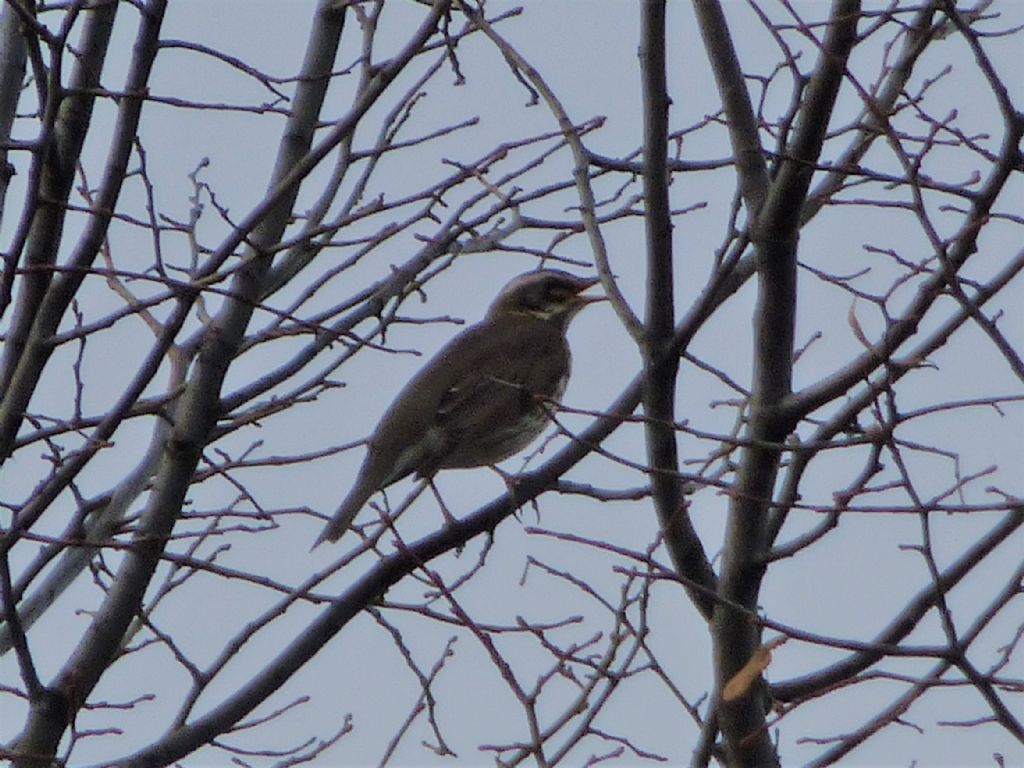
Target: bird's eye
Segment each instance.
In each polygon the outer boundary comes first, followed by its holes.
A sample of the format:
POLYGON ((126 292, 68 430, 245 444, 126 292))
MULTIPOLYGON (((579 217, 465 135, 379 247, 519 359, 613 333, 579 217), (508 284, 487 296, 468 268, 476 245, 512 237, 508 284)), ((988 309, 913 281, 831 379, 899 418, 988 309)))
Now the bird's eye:
POLYGON ((559 302, 565 299, 569 294, 569 292, 564 285, 558 282, 552 281, 545 284, 544 289, 545 297, 549 300, 559 302))

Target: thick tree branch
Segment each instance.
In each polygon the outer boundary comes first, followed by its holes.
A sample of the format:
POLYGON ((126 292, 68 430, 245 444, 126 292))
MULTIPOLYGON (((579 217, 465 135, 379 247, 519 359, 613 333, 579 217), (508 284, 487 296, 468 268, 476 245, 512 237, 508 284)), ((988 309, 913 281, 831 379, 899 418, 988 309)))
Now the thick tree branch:
MULTIPOLYGON (((756 610, 768 543, 768 512, 781 453, 774 445, 781 445, 796 422, 780 417, 780 406, 791 389, 796 301, 796 258, 800 211, 823 144, 835 100, 844 77, 846 61, 855 41, 860 4, 854 0, 835 0, 830 23, 812 79, 799 110, 794 136, 753 224, 751 238, 758 255, 759 296, 755 310, 754 367, 747 437, 752 443, 742 450, 728 517, 719 593, 723 599, 756 610)), ((779 762, 765 726, 765 707, 760 686, 750 686, 744 697, 719 703, 718 719, 731 765, 768 766, 779 762)), ((760 630, 745 613, 721 607, 716 611, 713 626, 717 683, 723 686, 747 664, 760 644, 760 630)))
MULTIPOLYGON (((675 394, 679 359, 669 354, 674 336, 674 286, 671 212, 667 170, 669 102, 666 83, 665 40, 665 0, 645 0, 642 6, 640 59, 644 114, 644 188, 647 255, 647 298, 643 349, 645 434, 653 500, 665 541, 677 571, 689 581, 713 590, 716 578, 688 514, 683 496, 675 429, 675 394)), ((710 619, 715 606, 705 590, 690 590, 690 597, 705 618, 710 619)))
MULTIPOLYGON (((11 327, 7 334, 0 363, 0 467, 10 457, 15 437, 50 350, 44 342, 63 317, 63 307, 53 308, 46 303, 53 275, 51 268, 56 263, 66 212, 66 206, 74 178, 75 170, 89 128, 95 97, 118 7, 118 3, 104 3, 85 12, 86 22, 79 47, 80 51, 67 92, 60 81, 62 45, 57 45, 47 87, 43 132, 39 138, 30 175, 30 186, 38 185, 24 214, 21 228, 4 268, 11 280, 23 246, 25 273, 21 281, 11 327)), ((123 179, 123 168, 110 163, 116 190, 123 179)), ((126 165, 128 148, 115 143, 111 156, 122 155, 126 165)), ((136 66, 148 75, 148 61, 139 61, 136 66)), ((136 109, 139 99, 128 99, 136 109)))
POLYGON ((709 59, 728 122, 729 132, 735 160, 740 190, 749 221, 754 221, 767 193, 769 184, 768 169, 758 130, 758 122, 721 4, 718 0, 693 0, 706 53, 709 59))
MULTIPOLYGON (((9 165, 7 144, 11 138, 11 133, 26 67, 26 48, 19 17, 11 6, 5 3, 0 9, 0 223, 2 223, 8 187, 14 168, 9 165)), ((0 309, 8 303, 14 276, 13 264, 5 261, 0 279, 0 309)))

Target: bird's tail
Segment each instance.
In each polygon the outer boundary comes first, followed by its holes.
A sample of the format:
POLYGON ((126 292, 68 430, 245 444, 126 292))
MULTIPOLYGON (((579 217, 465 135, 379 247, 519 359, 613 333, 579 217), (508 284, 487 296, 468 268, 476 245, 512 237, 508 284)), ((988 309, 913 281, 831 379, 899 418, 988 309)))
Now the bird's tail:
POLYGON ((361 484, 357 484, 341 504, 310 549, 315 548, 325 541, 336 542, 349 528, 358 513, 373 494, 373 489, 366 491, 361 484))

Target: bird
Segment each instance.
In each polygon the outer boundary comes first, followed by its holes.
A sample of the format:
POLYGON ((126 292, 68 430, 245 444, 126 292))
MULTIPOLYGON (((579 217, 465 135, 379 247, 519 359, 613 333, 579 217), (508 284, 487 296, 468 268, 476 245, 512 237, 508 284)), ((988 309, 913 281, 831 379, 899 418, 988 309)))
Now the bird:
POLYGON ((569 323, 582 308, 606 297, 581 293, 599 282, 599 277, 580 277, 557 269, 542 269, 516 276, 501 289, 482 321, 462 331, 437 353, 401 390, 368 439, 368 450, 352 487, 312 547, 326 541, 336 541, 346 532, 361 509, 375 493, 412 474, 429 480, 440 469, 492 466, 520 452, 538 437, 549 423, 548 407, 563 396, 571 368, 571 356, 566 334, 569 323))

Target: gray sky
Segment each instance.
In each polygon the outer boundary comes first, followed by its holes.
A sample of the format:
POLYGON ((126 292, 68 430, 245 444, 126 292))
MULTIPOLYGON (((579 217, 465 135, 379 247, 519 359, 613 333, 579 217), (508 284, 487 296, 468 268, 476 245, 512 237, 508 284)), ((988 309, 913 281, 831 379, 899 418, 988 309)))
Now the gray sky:
MULTIPOLYGON (((866 640, 923 584, 922 559, 902 546, 920 541, 916 518, 866 514, 844 516, 841 533, 800 557, 772 568, 764 587, 763 608, 775 620, 836 637, 866 640)), ((636 5, 620 1, 555 0, 533 4, 500 29, 544 75, 576 122, 605 115, 605 125, 586 139, 589 149, 615 157, 632 151, 641 143, 636 5)), ((415 703, 420 688, 383 630, 365 613, 328 644, 272 701, 278 707, 307 692, 313 698, 254 735, 252 745, 283 747, 335 730, 350 711, 357 728, 328 754, 344 765, 376 763, 385 744, 415 703)), ((263 195, 283 118, 242 113, 200 112, 153 105, 143 120, 143 139, 162 212, 183 221, 188 217, 191 172, 207 157, 201 177, 236 222, 263 195)), ((459 47, 466 84, 455 88, 450 72, 439 76, 409 122, 408 136, 418 135, 476 114, 481 123, 417 151, 384 161, 375 193, 397 195, 449 170, 443 160, 470 161, 504 140, 557 129, 549 110, 531 106, 494 48, 481 38, 459 47)), ((478 622, 543 621, 580 613, 585 622, 565 632, 582 640, 611 627, 608 611, 536 569, 521 581, 528 556, 569 571, 614 600, 623 581, 610 557, 523 530, 539 523, 533 509, 501 526, 485 570, 459 594, 478 622)), ((364 438, 404 381, 458 328, 451 324, 395 326, 386 341, 413 354, 363 353, 338 374, 347 387, 222 442, 234 454, 261 439, 260 455, 284 457, 364 438)), ((204 43, 278 76, 291 76, 301 63, 311 3, 172 2, 163 36, 204 43)), ((492 762, 477 746, 526 738, 521 711, 474 637, 462 632, 436 686, 443 728, 462 765, 492 762)), ((1020 747, 996 729, 937 728, 935 722, 984 715, 976 697, 933 693, 907 716, 926 731, 891 727, 855 752, 850 765, 959 765, 993 752, 1020 757, 1020 747)), ((871 266, 863 290, 881 290, 894 271, 862 246, 890 247, 918 260, 929 252, 918 231, 901 231, 895 213, 837 206, 807 228, 800 243, 803 262, 841 275, 871 266)), ((159 735, 188 680, 163 646, 150 646, 116 667, 95 690, 95 700, 122 701, 160 688, 160 697, 117 716, 125 736, 83 741, 73 761, 81 765, 131 751, 159 735)), ((704 206, 675 220, 679 309, 685 311, 701 289, 722 240, 735 187, 730 170, 677 178, 672 189, 674 207, 704 206)), ((990 410, 959 412, 906 433, 908 438, 956 447, 962 475, 999 463, 1002 469, 967 495, 977 504, 987 483, 1019 491, 1019 458, 1024 452, 1019 406, 1002 418, 990 410)), ((240 626, 265 610, 272 597, 253 588, 199 579, 162 607, 156 618, 163 627, 190 626, 177 640, 193 660, 208 663, 240 626)), ((570 330, 576 374, 563 400, 574 408, 606 408, 637 369, 636 349, 607 305, 587 309, 570 330)), ((595 723, 677 763, 688 760, 697 731, 652 674, 631 678, 595 723)), ((706 628, 680 589, 665 583, 653 588, 650 643, 684 695, 694 702, 710 684, 711 653, 706 628)), ((849 297, 803 273, 796 346, 823 332, 797 366, 795 386, 813 382, 862 349, 849 323, 849 297)), ((475 323, 505 280, 534 266, 532 257, 469 253, 430 286, 427 303, 407 302, 403 315, 451 315, 475 323)), ((984 392, 1018 393, 1021 385, 977 332, 972 330, 918 375, 917 400, 904 409, 984 392)), ((333 511, 363 457, 360 449, 280 470, 248 472, 245 476, 266 508, 333 511)), ((235 537, 220 563, 295 584, 342 552, 325 548, 306 556, 320 523, 299 516, 272 533, 235 537)), ((601 505, 578 499, 544 499, 539 526, 642 551, 657 533, 648 502, 601 505)), ((670 79, 673 128, 692 125, 717 110, 718 100, 688 4, 671 4, 670 79)), ((208 102, 248 103, 268 98, 250 80, 192 52, 167 51, 158 62, 152 93, 208 102)), ((821 750, 796 740, 854 728, 878 709, 870 687, 858 687, 826 707, 804 706, 780 722, 783 763, 802 764, 821 750)), ((746 386, 749 382, 753 283, 697 336, 690 350, 746 386)), ((91 345, 86 365, 85 409, 102 410, 127 378, 149 332, 138 322, 122 323, 91 345)), ((84 577, 33 630, 30 637, 44 680, 61 666, 101 595, 84 577)), ((728 434, 736 411, 717 402, 731 396, 719 380, 688 365, 680 376, 680 418, 696 429, 728 434)), ((249 678, 253 666, 279 650, 316 612, 297 605, 247 647, 201 700, 198 712, 249 678)), ((932 115, 956 108, 964 130, 997 134, 991 97, 975 76, 955 74, 929 94, 932 115)), ((640 310, 644 277, 642 220, 635 216, 603 229, 621 287, 640 310)), ((98 493, 134 465, 148 440, 147 427, 127 425, 83 479, 83 494, 98 493)), ((488 469, 443 473, 436 482, 453 513, 468 512, 503 491, 502 479, 488 469)), ((744 2, 726 3, 745 69, 768 74, 778 53, 744 2)), ((455 631, 448 626, 389 611, 423 668, 431 667, 455 631)), ((792 641, 778 650, 767 677, 782 681, 846 655, 792 641)), ((693 496, 695 522, 712 556, 722 535, 727 498, 706 487, 693 496)), ((591 456, 569 478, 615 489, 643 485, 642 472, 591 456)), ((844 453, 805 486, 805 502, 827 504, 860 470, 844 453)), ((936 548, 951 558, 997 518, 942 520, 936 548)), ((228 392, 252 379, 295 348, 286 341, 243 358, 228 377, 228 392)), ((500 640, 525 684, 546 669, 550 660, 527 638, 500 640)), ((987 275, 1021 245, 1006 226, 982 242, 977 275, 987 275)), ((418 244, 402 236, 344 280, 377 279, 418 244)), ((704 130, 686 139, 684 159, 721 159, 731 153, 724 130, 704 130)), ((5 471, 3 499, 23 498, 43 470, 26 454, 5 471)), ((395 755, 395 765, 432 765, 447 762, 419 746, 430 734, 420 721, 395 755)), ((914 458, 921 486, 937 493, 955 470, 950 455, 914 458)), ((115 225, 110 246, 122 263, 152 248, 144 232, 115 225)), ((426 495, 402 522, 410 540, 435 529, 441 518, 426 495)), ((210 481, 191 496, 194 510, 216 510, 238 495, 229 483, 210 481)), ((634 424, 617 431, 605 448, 642 462, 643 434, 634 424)), ((379 44, 402 40, 419 9, 398 3, 379 44)), ((1004 73, 1016 72, 1020 38, 985 43, 1004 73)), ((19 701, 1 697, 0 740, 11 738, 24 716, 19 701)), ((564 150, 546 162, 533 181, 568 179, 572 165, 564 150)), ((954 605, 988 599, 987 570, 953 596, 954 605)), ((131 52, 133 15, 125 11, 112 56, 125 64, 131 52)), ((976 167, 951 151, 941 168, 943 180, 968 179, 976 167)), ((67 363, 45 381, 39 399, 68 397, 67 363)), ((449 578, 473 566, 478 548, 435 564, 449 578)), ((587 263, 591 258, 584 235, 558 245, 557 255, 587 263)), ((226 230, 209 204, 199 234, 215 247, 226 230)), ((852 311, 870 338, 883 327, 876 310, 860 302, 852 311)), ((559 218, 573 217, 574 194, 565 194, 563 210, 546 203, 523 213, 559 218)), ((396 603, 417 603, 426 587, 407 581, 387 594, 396 603)), ((848 89, 840 99, 835 124, 854 119, 861 104, 848 89)), ((545 711, 555 713, 576 694, 573 684, 556 685, 545 711)), ((1024 5, 1000 2, 1003 28, 1024 22, 1024 5)), ((138 182, 125 189, 124 211, 144 215, 138 182)), ((817 515, 795 513, 782 539, 814 525, 817 515)), ((682 437, 683 457, 702 458, 712 444, 682 437)), ((1004 300, 1005 326, 1020 336, 1022 311, 1004 300)), ((99 139, 86 151, 94 184, 105 146, 99 139)), ((880 39, 863 44, 855 65, 883 55, 880 39)), ((109 726, 109 713, 82 713, 79 728, 109 726)), ((349 105, 339 86, 324 114, 335 118, 349 105)), ((776 114, 791 96, 781 83, 767 94, 776 114)), ((921 78, 949 64, 931 53, 921 65, 921 78)), ((185 764, 225 764, 223 752, 187 758, 185 764)), ((18 679, 13 657, 0 658, 2 680, 18 679)), ((188 254, 179 238, 164 257, 183 264, 188 254)), ((546 249, 544 236, 526 234, 515 244, 546 249)), ((5 249, 17 220, 9 213, 0 230, 5 249)), ((97 288, 93 311, 119 301, 97 288)), ((1021 78, 1008 77, 1018 104, 1024 103, 1021 78)), ((619 179, 597 183, 598 194, 613 194, 619 179)), ((96 111, 97 129, 113 115, 109 105, 96 111)), ((1004 624, 992 632, 988 647, 1008 637, 1004 624)), ((805 13, 826 5, 806 0, 793 5, 805 13)), ((356 24, 349 25, 347 51, 356 50, 356 24)), ((343 589, 351 577, 345 573, 325 588, 343 589)), ((388 495, 394 504, 411 485, 402 484, 388 495)), ((881 148, 868 162, 893 163, 881 148)), ((1019 552, 1003 552, 999 564, 1019 559, 1019 552)), ((22 175, 8 197, 17 201, 22 175)), ((493 13, 513 4, 491 2, 493 13)), ((503 468, 520 469, 520 456, 503 468)))

